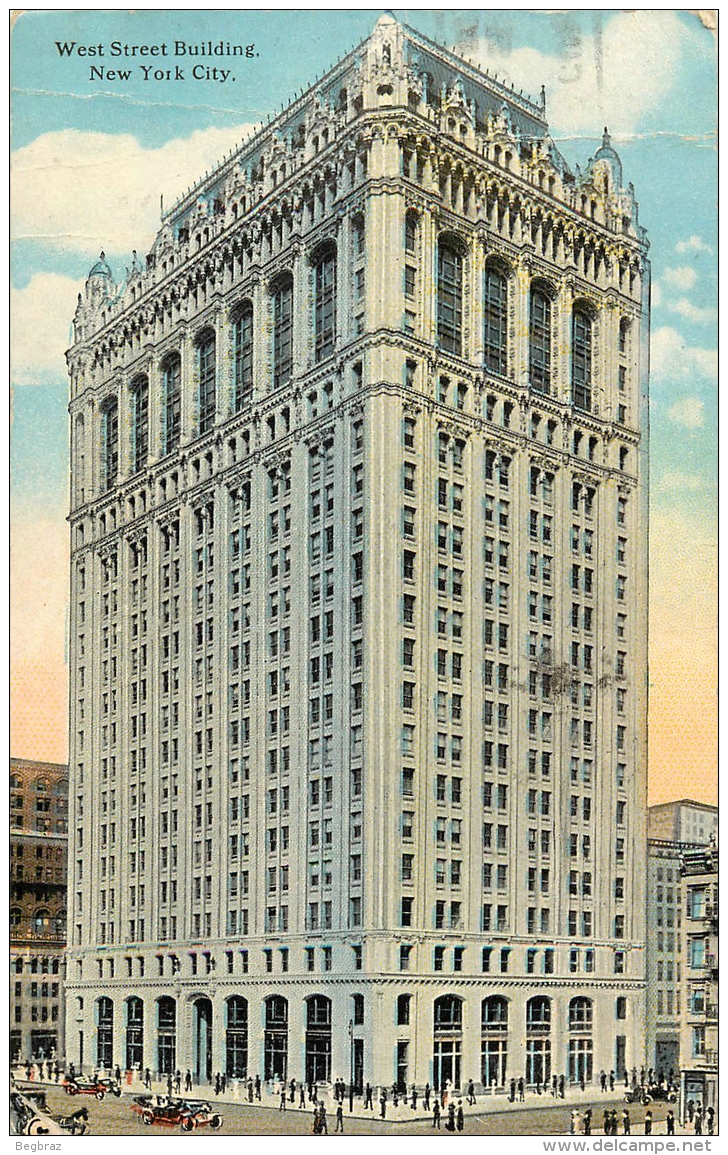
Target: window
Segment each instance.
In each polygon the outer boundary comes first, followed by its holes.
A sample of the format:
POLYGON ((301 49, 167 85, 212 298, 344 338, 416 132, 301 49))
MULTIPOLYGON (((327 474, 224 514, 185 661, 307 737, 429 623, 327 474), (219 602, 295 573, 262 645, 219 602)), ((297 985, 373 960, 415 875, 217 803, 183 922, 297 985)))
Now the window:
POLYGON ((146 377, 140 377, 133 383, 131 388, 132 410, 133 443, 132 448, 134 472, 138 472, 146 465, 149 449, 149 394, 148 381, 146 377))
POLYGON ((446 351, 460 356, 462 352, 462 296, 463 258, 447 240, 441 240, 438 246, 437 317, 437 334, 439 346, 446 351))
POLYGON ((241 307, 235 319, 233 329, 234 359, 234 408, 236 412, 241 409, 244 401, 250 394, 253 384, 253 309, 251 303, 246 301, 241 307))
POLYGON ((214 424, 216 399, 215 394, 216 361, 215 356, 215 335, 210 330, 202 334, 197 343, 198 395, 198 430, 201 435, 210 430, 214 424))
POLYGON ((317 362, 332 355, 334 351, 335 335, 336 289, 336 249, 330 246, 320 254, 315 265, 315 353, 317 362))
POLYGON ((576 308, 573 313, 572 322, 572 345, 571 358, 572 380, 572 398, 574 406, 590 411, 592 403, 592 322, 585 310, 576 308))
POLYGON ((118 473, 119 443, 118 412, 118 403, 116 398, 111 398, 104 406, 102 410, 102 442, 103 464, 103 479, 104 487, 107 491, 116 484, 118 473))
POLYGON ((551 301, 546 292, 538 288, 532 288, 530 304, 530 336, 529 345, 530 383, 532 388, 543 393, 549 393, 551 380, 551 301))
POLYGON ((293 281, 290 274, 285 274, 278 282, 273 292, 273 370, 274 388, 278 388, 288 380, 292 372, 293 356, 293 281))
POLYGON ((484 288, 484 316, 485 320, 484 345, 485 366, 490 372, 505 376, 507 372, 507 280, 505 274, 492 264, 486 268, 484 288))

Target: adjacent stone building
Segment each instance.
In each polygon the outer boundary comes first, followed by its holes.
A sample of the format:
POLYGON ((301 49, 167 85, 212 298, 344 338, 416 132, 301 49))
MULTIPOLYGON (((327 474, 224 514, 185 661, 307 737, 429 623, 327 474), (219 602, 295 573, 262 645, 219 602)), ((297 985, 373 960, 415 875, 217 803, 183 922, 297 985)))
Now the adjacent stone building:
POLYGON ((715 844, 707 847, 685 851, 682 861, 682 883, 685 906, 681 947, 685 980, 684 998, 680 1011, 681 1110, 683 1114, 690 1098, 705 1109, 718 1106, 718 854, 715 844))
POLYGON ((655 1075, 669 1077, 671 1071, 676 1082, 680 1065, 680 1025, 686 990, 686 965, 682 933, 685 905, 685 894, 682 882, 682 867, 685 854, 708 844, 717 830, 718 807, 684 799, 676 802, 651 806, 648 810, 646 959, 646 1066, 653 1069, 655 1075))
POLYGON ((77 1066, 131 1066, 303 1079, 500 1085, 523 1074, 530 1085, 562 1071, 572 1080, 643 1061, 647 504, 647 360, 650 270, 636 203, 608 134, 582 174, 574 174, 549 137, 545 109, 388 16, 372 35, 167 211, 152 249, 119 286, 103 254, 88 276, 69 351, 72 472, 71 726, 72 806, 68 1053, 77 1066))
POLYGON ((68 815, 68 766, 18 759, 11 759, 10 770, 10 1062, 61 1057, 64 1052, 65 1003, 63 982, 66 933, 68 815))

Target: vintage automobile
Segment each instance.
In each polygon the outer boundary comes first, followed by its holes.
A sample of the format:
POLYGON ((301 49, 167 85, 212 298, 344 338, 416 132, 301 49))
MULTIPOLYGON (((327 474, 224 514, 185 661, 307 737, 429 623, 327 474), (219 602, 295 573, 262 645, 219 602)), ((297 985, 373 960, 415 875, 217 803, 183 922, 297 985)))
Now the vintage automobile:
POLYGON ((72 1079, 67 1077, 63 1084, 65 1092, 71 1096, 80 1095, 93 1095, 99 1100, 103 1100, 107 1093, 119 1097, 122 1093, 119 1085, 115 1080, 107 1078, 76 1076, 72 1079))
POLYGON ((207 1102, 200 1100, 173 1098, 163 1095, 137 1096, 132 1103, 132 1110, 139 1115, 143 1124, 147 1126, 158 1125, 172 1127, 178 1126, 184 1131, 192 1131, 200 1127, 208 1126, 215 1130, 222 1128, 222 1118, 207 1102))

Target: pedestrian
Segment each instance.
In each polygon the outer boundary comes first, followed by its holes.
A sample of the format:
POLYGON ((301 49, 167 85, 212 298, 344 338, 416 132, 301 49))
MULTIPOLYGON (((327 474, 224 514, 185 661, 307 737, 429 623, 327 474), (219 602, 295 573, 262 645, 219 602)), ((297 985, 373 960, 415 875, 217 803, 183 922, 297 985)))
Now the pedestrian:
POLYGON ((448 1108, 448 1119, 446 1124, 446 1128, 453 1133, 455 1129, 455 1105, 453 1101, 450 1101, 448 1108))
POLYGON ((518 1089, 519 1101, 523 1102, 525 1098, 525 1082, 522 1076, 518 1081, 518 1089))
POLYGON ((668 1136, 674 1136, 675 1132, 675 1120, 674 1113, 672 1109, 670 1109, 667 1114, 666 1119, 666 1132, 668 1136))
POLYGON ((58 1083, 60 1078, 60 1069, 58 1061, 56 1059, 54 1066, 54 1072, 55 1082, 58 1083))
POLYGON ((592 1121, 592 1109, 588 1107, 584 1114, 583 1121, 583 1131, 584 1135, 589 1136, 591 1135, 592 1121))
POLYGON ((565 1076, 562 1074, 559 1078, 559 1095, 563 1100, 565 1096, 565 1076))
POLYGON ((467 1092, 467 1099, 468 1105, 475 1105, 476 1099, 475 1100, 474 1085, 472 1079, 468 1081, 467 1092))
POLYGON ((314 1104, 318 1102, 317 1084, 315 1081, 312 1085, 312 1091, 311 1091, 314 1104))
POLYGON ((313 1117, 312 1130, 313 1134, 320 1134, 320 1120, 318 1110, 315 1104, 313 1110, 313 1117))
POLYGON ((221 1089, 221 1077, 218 1071, 215 1076, 214 1083, 214 1092, 216 1096, 219 1096, 221 1089))
POLYGON ((253 1101, 254 1086, 252 1078, 248 1078, 247 1088, 248 1100, 251 1104, 253 1101))
POLYGON ((578 1124, 579 1116, 576 1109, 572 1109, 570 1117, 570 1134, 574 1135, 578 1133, 578 1124))
POLYGON ((629 1113, 627 1109, 625 1109, 622 1115, 623 1131, 624 1135, 631 1135, 631 1122, 629 1113))
POLYGON ((551 1092, 553 1097, 557 1097, 558 1089, 558 1079, 557 1075, 553 1075, 552 1082, 552 1088, 551 1092))
POLYGON ((384 1119, 386 1116, 386 1097, 383 1092, 379 1100, 380 1104, 380 1118, 384 1119))
POLYGON ((292 1079, 289 1086, 290 1096, 290 1101, 292 1104, 295 1100, 296 1080, 292 1079))
POLYGON ((709 1106, 706 1112, 707 1134, 711 1136, 714 1135, 715 1117, 715 1111, 713 1107, 709 1106))
POLYGON ((695 1104, 693 1099, 689 1099, 687 1103, 687 1112, 688 1122, 692 1123, 695 1110, 695 1104))
POLYGON ((189 1093, 192 1089, 192 1075, 190 1069, 187 1069, 185 1076, 185 1091, 189 1093))
POLYGON ((585 1079, 583 1071, 580 1076, 580 1081, 579 1079, 580 1087, 581 1091, 584 1092, 585 1090, 585 1079))
POLYGON ((429 1106, 431 1094, 431 1088, 429 1082, 425 1084, 423 1099, 424 1110, 429 1111, 429 1106))
POLYGON ((365 1087, 365 1098, 364 1109, 373 1109, 373 1089, 368 1081, 365 1087))
POLYGON ((349 1083, 349 1107, 350 1113, 353 1112, 354 1088, 353 1083, 349 1083))
POLYGON ((181 1073, 178 1069, 175 1074, 175 1093, 179 1094, 181 1090, 181 1086, 182 1078, 181 1073))
POLYGON ((436 1097, 433 1106, 433 1119, 432 1123, 433 1129, 435 1128, 439 1130, 441 1127, 441 1113, 439 1101, 436 1097))
POLYGON ((260 1076, 256 1073, 255 1080, 255 1096, 257 1100, 261 1101, 261 1081, 260 1076))
POLYGON ((644 1126, 644 1133, 647 1137, 652 1134, 652 1128, 653 1118, 651 1110, 647 1110, 645 1115, 644 1126))
POLYGON ((167 1093, 169 1098, 173 1097, 172 1096, 173 1086, 173 1076, 170 1070, 167 1077, 167 1093))
POLYGON ((609 1077, 609 1088, 610 1092, 614 1092, 615 1082, 615 1074, 614 1070, 610 1070, 609 1077))
POLYGON ((323 1101, 319 1106, 319 1115, 320 1133, 328 1134, 328 1129, 326 1111, 323 1101))
MULTIPOLYGON (((114 1071, 114 1077, 116 1082, 119 1083, 121 1082, 121 1070, 118 1064, 117 1064, 114 1071)), ((49 1071, 49 1077, 50 1075, 50 1069, 49 1071)))
POLYGON ((603 1129, 605 1137, 611 1135, 611 1118, 609 1110, 605 1109, 603 1113, 603 1129))
POLYGON ((305 1108, 306 1103, 305 1100, 305 1087, 302 1081, 300 1087, 299 1108, 305 1108))
POLYGON ((456 1124, 458 1132, 462 1132, 464 1128, 464 1112, 462 1102, 462 1100, 458 1100, 458 1105, 456 1119, 456 1124))
POLYGON ((416 1086, 413 1083, 411 1091, 411 1107, 414 1112, 417 1107, 418 1094, 416 1086))
POLYGON ((600 1073, 600 1088, 602 1092, 606 1092, 607 1086, 607 1077, 605 1071, 602 1069, 600 1073))
POLYGON ((510 1087, 509 1100, 511 1103, 515 1101, 516 1092, 516 1088, 517 1084, 515 1079, 511 1079, 510 1083, 510 1087))
POLYGON ((618 1133, 618 1120, 617 1113, 616 1109, 612 1109, 610 1118, 611 1120, 611 1134, 615 1137, 618 1133))
POLYGON ((702 1135, 703 1115, 702 1107, 699 1103, 695 1112, 694 1123, 694 1133, 697 1135, 702 1135))
POLYGON ((149 1068, 146 1068, 144 1076, 144 1084, 147 1089, 151 1091, 151 1073, 149 1068))
POLYGON ((335 1132, 340 1132, 343 1134, 344 1130, 343 1121, 343 1107, 341 1101, 337 1107, 336 1114, 336 1121, 335 1132))
POLYGON ((282 1085, 280 1093, 279 1112, 281 1111, 285 1112, 287 1109, 287 1105, 285 1085, 282 1085))
POLYGON ((227 1086, 227 1074, 224 1070, 221 1075, 221 1093, 225 1093, 227 1086))

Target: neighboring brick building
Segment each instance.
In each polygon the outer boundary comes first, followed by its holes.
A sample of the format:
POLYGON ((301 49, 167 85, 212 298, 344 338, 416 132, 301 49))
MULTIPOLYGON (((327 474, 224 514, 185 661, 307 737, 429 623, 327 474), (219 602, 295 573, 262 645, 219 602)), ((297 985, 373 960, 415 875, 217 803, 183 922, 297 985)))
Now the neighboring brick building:
POLYGON ((64 980, 66 931, 68 814, 68 767, 62 765, 11 758, 10 776, 10 1061, 63 1056, 65 1024, 64 980))

